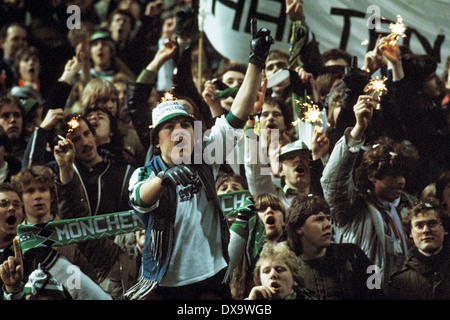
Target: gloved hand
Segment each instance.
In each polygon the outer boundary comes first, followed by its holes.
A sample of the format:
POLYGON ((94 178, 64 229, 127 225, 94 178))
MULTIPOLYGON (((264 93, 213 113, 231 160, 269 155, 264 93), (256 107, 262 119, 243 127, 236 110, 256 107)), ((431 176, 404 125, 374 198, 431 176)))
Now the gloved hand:
POLYGON ((244 221, 248 221, 250 217, 254 215, 257 211, 254 205, 254 201, 252 197, 247 197, 244 201, 243 205, 240 207, 235 209, 232 213, 237 215, 237 218, 244 221))
POLYGON ((256 19, 252 18, 251 25, 251 31, 252 35, 251 48, 249 62, 254 64, 263 69, 265 68, 265 62, 269 52, 270 48, 274 41, 270 34, 270 30, 263 28, 256 32, 256 19))
POLYGON ((369 81, 370 77, 370 75, 368 72, 357 67, 357 57, 353 57, 352 62, 352 66, 346 68, 346 72, 343 76, 343 80, 347 87, 352 90, 357 91, 362 91, 369 81))
POLYGON ((180 38, 186 39, 190 39, 192 42, 196 40, 198 36, 198 27, 197 18, 195 13, 193 9, 189 7, 187 7, 180 10, 176 13, 176 18, 175 35, 180 38))
POLYGON ((161 184, 165 186, 172 185, 177 185, 182 184, 180 185, 186 186, 194 181, 196 176, 192 168, 186 165, 178 165, 173 167, 169 168, 164 171, 159 172, 157 176, 163 180, 161 184))

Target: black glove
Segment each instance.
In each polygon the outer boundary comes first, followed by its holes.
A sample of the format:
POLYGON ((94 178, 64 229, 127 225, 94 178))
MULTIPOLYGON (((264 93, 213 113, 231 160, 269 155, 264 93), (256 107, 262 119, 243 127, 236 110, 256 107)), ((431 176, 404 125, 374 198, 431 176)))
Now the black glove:
POLYGON ((350 89, 355 91, 362 92, 364 88, 370 80, 370 74, 367 72, 357 67, 357 57, 353 57, 352 62, 352 66, 346 68, 346 72, 343 76, 343 80, 346 86, 350 89))
POLYGON ((237 213, 237 218, 241 220, 248 221, 250 217, 254 215, 257 211, 254 205, 254 201, 252 197, 247 197, 244 202, 242 206, 236 209, 235 208, 235 213, 237 213))
POLYGON ((254 64, 263 69, 265 68, 265 62, 269 52, 270 48, 274 41, 270 34, 270 30, 263 28, 256 32, 256 19, 253 18, 251 22, 251 31, 252 35, 251 48, 249 62, 254 64))
POLYGON ((198 36, 198 27, 197 18, 196 14, 192 8, 187 7, 180 10, 176 13, 176 18, 175 35, 180 38, 190 38, 192 42, 196 40, 198 36))
POLYGON ((157 176, 163 180, 161 184, 165 186, 170 185, 177 185, 182 184, 180 185, 186 186, 194 181, 196 176, 193 170, 189 166, 185 165, 179 165, 167 169, 164 171, 159 172, 157 176))

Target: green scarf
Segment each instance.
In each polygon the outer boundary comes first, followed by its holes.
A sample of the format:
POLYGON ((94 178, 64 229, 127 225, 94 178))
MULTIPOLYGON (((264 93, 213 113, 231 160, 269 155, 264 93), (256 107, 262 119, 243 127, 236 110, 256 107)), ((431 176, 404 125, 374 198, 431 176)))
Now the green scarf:
POLYGON ((62 246, 83 241, 138 231, 145 229, 140 217, 133 211, 126 211, 94 216, 63 220, 53 221, 48 223, 31 225, 19 225, 17 228, 17 233, 20 239, 20 243, 23 255, 28 250, 39 247, 45 247, 62 246))

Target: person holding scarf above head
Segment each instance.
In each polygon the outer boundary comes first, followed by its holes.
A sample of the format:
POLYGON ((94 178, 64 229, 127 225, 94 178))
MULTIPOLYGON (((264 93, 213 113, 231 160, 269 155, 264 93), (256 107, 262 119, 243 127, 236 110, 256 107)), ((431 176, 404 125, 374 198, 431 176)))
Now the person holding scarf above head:
MULTIPOLYGON (((228 254, 227 250, 229 234, 226 218, 220 208, 215 189, 215 178, 222 159, 215 162, 200 148, 201 154, 196 153, 199 135, 194 135, 194 117, 187 111, 184 100, 173 100, 160 103, 152 112, 153 128, 151 135, 151 142, 156 153, 150 162, 135 171, 130 181, 130 203, 141 216, 146 226, 146 237, 143 252, 143 274, 141 280, 125 294, 130 299, 231 299, 228 283, 224 283, 228 261, 228 254)), ((257 32, 255 26, 252 31, 250 62, 243 83, 238 92, 229 113, 218 118, 208 135, 203 137, 204 143, 214 143, 216 153, 226 145, 230 150, 233 145, 222 143, 233 136, 226 133, 242 128, 255 103, 265 59, 273 41, 268 30, 262 29, 257 32)), ((195 124, 197 129, 202 127, 195 124)), ((222 154, 226 156, 226 150, 222 154)))

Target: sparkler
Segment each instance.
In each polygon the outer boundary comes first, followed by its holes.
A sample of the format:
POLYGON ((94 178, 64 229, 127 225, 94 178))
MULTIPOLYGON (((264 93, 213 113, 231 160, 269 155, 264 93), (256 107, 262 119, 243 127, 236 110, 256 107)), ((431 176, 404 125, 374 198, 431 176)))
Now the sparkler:
POLYGON ((66 123, 69 125, 68 133, 67 131, 66 139, 70 139, 71 133, 76 128, 80 125, 80 124, 77 117, 73 117, 69 122, 66 123))
POLYGON ((172 93, 170 92, 165 92, 160 102, 162 103, 163 102, 172 101, 176 100, 176 99, 172 93))
POLYGON ((386 88, 385 82, 388 78, 384 77, 381 79, 377 77, 375 78, 370 79, 365 91, 368 95, 369 94, 378 102, 375 109, 379 110, 380 108, 380 100, 383 93, 387 91, 387 86, 386 88))
POLYGON ((397 42, 400 36, 401 37, 406 38, 405 32, 407 28, 405 26, 403 22, 403 18, 399 15, 397 15, 397 22, 395 23, 391 23, 389 27, 390 31, 391 29, 391 33, 389 36, 390 42, 388 43, 392 46, 394 46, 397 42))
MULTIPOLYGON (((298 111, 299 111, 299 119, 303 121, 306 121, 312 123, 323 123, 323 121, 320 117, 321 113, 321 111, 318 105, 313 103, 311 101, 309 96, 307 96, 307 99, 312 103, 307 102, 302 103, 298 100, 296 100, 297 103, 300 107, 298 111)), ((297 124, 291 123, 295 126, 297 124)))

